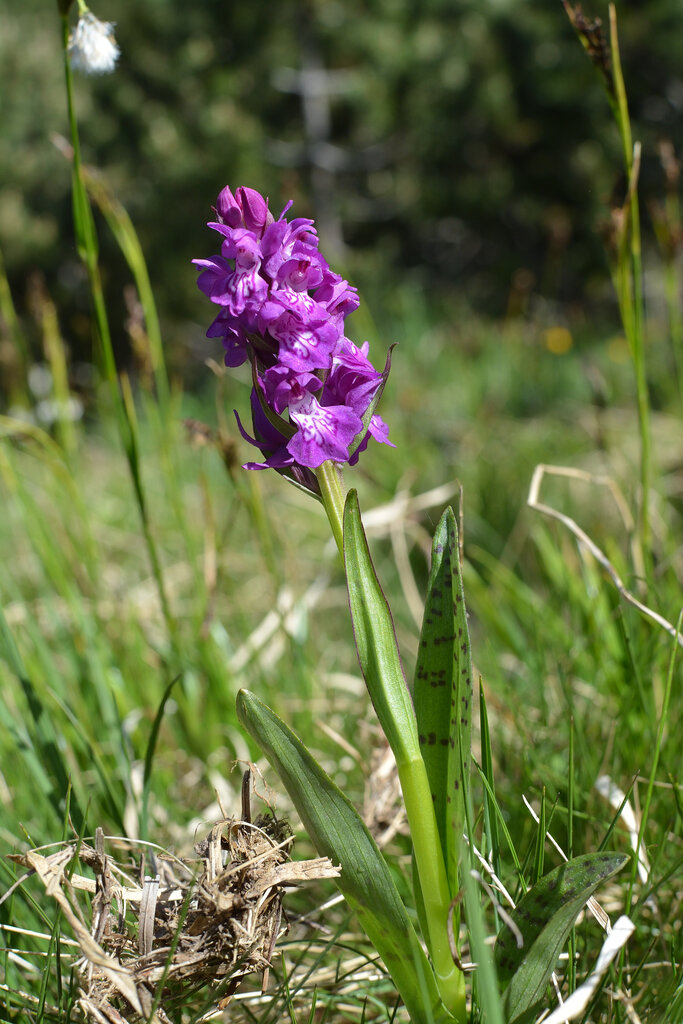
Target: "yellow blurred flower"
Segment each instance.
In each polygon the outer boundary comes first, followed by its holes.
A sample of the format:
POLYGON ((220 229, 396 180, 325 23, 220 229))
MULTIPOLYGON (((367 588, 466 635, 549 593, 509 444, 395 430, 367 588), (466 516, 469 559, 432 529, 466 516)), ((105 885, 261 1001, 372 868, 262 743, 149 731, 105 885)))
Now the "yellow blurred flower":
POLYGON ((546 348, 552 353, 556 355, 561 355, 565 354, 572 348, 573 340, 571 333, 565 326, 554 326, 547 329, 544 336, 545 344, 546 348))

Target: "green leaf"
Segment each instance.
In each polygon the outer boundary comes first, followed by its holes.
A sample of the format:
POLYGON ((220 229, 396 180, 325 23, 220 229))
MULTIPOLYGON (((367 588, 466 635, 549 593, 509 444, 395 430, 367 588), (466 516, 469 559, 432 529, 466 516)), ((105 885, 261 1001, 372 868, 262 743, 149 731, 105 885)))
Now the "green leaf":
POLYGON ((442 515, 433 539, 431 569, 415 674, 414 693, 420 749, 427 769, 452 896, 456 895, 459 887, 457 870, 460 838, 465 830, 465 805, 469 780, 472 708, 472 674, 471 651, 460 565, 457 526, 453 511, 449 506, 442 515))
POLYGON ((15 641, 14 636, 5 617, 3 609, 0 606, 0 655, 7 663, 10 668, 20 680, 26 678, 27 674, 24 664, 15 641))
POLYGON ((488 718, 484 687, 480 678, 479 689, 480 698, 479 703, 480 740, 482 764, 481 771, 487 782, 483 792, 484 832, 486 839, 484 850, 492 865, 497 876, 501 876, 501 864, 498 815, 496 801, 492 746, 488 718))
POLYGON ((237 711, 240 722, 261 748, 279 775, 296 807, 305 828, 320 855, 328 857, 343 869, 336 883, 387 967, 415 1024, 427 1024, 449 1017, 440 1003, 432 970, 421 948, 386 863, 367 828, 351 803, 332 781, 301 742, 275 713, 248 691, 242 689, 237 696, 237 711))
POLYGON ((542 878, 544 869, 545 847, 547 826, 546 825, 546 792, 545 785, 542 789, 540 808, 532 872, 532 886, 536 884, 542 878))
POLYGON ((544 997, 547 983, 578 914, 592 894, 601 884, 619 871, 629 859, 627 855, 603 852, 583 855, 567 862, 540 879, 522 899, 510 916, 521 934, 522 946, 518 947, 515 934, 506 924, 498 934, 495 950, 495 959, 501 983, 510 980, 504 995, 509 1024, 521 1024, 536 1012, 544 997))
POLYGON ((128 214, 104 180, 86 167, 81 167, 81 173, 87 192, 95 202, 105 218, 134 277, 144 314, 148 349, 157 387, 157 398, 164 407, 168 404, 169 390, 164 358, 164 352, 157 310, 142 247, 136 231, 128 214))
POLYGON ((421 758, 415 714, 403 672, 391 612, 374 570, 361 518, 356 490, 351 490, 347 496, 344 513, 344 555, 350 610, 360 667, 381 726, 394 753, 399 769, 411 760, 421 758))
POLYGON ((163 694, 154 719, 151 730, 144 761, 143 784, 140 814, 139 818, 140 838, 145 841, 148 837, 148 818, 149 800, 155 751, 166 705, 172 690, 182 676, 178 675, 173 678, 167 686, 163 694))
POLYGON ((75 161, 72 176, 72 205, 76 245, 79 256, 88 267, 96 265, 98 253, 98 243, 91 209, 81 174, 80 164, 75 161))
POLYGON ((361 520, 356 492, 350 491, 346 501, 344 515, 343 546, 351 614, 359 660, 366 684, 381 725, 394 754, 411 834, 421 890, 424 932, 434 967, 434 974, 443 1002, 460 1022, 466 1019, 464 978, 454 965, 446 925, 451 897, 437 823, 431 798, 430 783, 420 749, 415 713, 403 673, 391 614, 373 567, 361 520))

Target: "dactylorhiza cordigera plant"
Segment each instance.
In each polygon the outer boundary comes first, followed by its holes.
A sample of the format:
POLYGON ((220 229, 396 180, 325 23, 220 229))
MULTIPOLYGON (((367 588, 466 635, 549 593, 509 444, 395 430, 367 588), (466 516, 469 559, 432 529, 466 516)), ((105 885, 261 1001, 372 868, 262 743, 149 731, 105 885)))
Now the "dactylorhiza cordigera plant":
MULTIPOLYGON (((422 943, 383 857, 356 810, 290 729, 252 693, 240 691, 237 704, 240 720, 280 775, 318 852, 342 866, 338 885, 389 970, 413 1022, 454 1020, 462 1024, 468 1019, 465 979, 460 957, 460 904, 464 899, 470 950, 478 964, 477 1002, 492 1024, 503 1021, 503 1008, 484 935, 478 893, 469 870, 473 816, 470 793, 473 674, 455 515, 446 509, 434 535, 428 590, 412 692, 404 676, 391 613, 372 564, 355 491, 344 492, 342 467, 355 464, 371 438, 390 445, 387 426, 375 411, 390 368, 378 371, 369 360, 367 343, 359 347, 345 335, 345 320, 360 304, 356 289, 331 269, 320 252, 313 222, 305 218, 287 219, 291 202, 275 220, 264 197, 250 188, 220 192, 210 226, 221 238, 221 254, 194 261, 201 269, 197 285, 220 310, 206 333, 222 340, 228 367, 251 366, 251 433, 236 412, 241 435, 261 452, 262 459, 244 464, 250 470, 274 469, 323 501, 344 565, 358 660, 377 716, 394 754, 413 846, 413 908, 418 915, 422 943)), ((521 950, 506 928, 499 938, 498 966, 505 989, 505 1015, 510 1024, 525 1019, 543 1004, 547 982, 578 911, 600 882, 623 866, 624 856, 597 854, 579 857, 546 876, 527 893, 517 934, 523 938, 521 950)))

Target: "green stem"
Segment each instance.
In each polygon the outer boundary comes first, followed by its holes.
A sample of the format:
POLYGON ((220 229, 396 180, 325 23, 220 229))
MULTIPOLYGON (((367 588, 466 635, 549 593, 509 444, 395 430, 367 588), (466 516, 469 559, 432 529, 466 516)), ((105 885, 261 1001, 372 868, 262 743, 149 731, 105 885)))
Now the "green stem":
POLYGON ((674 381, 674 386, 676 397, 683 391, 683 317, 679 301, 679 294, 680 286, 676 258, 671 258, 667 263, 665 269, 665 284, 670 333, 674 356, 676 371, 677 389, 674 381))
POLYGON ((5 370, 6 386, 9 392, 9 406, 27 404, 26 380, 30 362, 29 348, 19 322, 14 305, 5 269, 2 253, 0 249, 0 313, 13 346, 12 362, 9 368, 9 372, 5 370))
POLYGON ((610 4, 610 38, 613 66, 613 79, 615 94, 613 107, 621 138, 629 186, 629 194, 627 201, 630 223, 630 254, 624 257, 630 262, 629 271, 626 263, 624 269, 629 274, 632 291, 629 296, 631 300, 625 308, 623 291, 620 297, 621 312, 631 351, 636 379, 637 401, 641 447, 641 497, 639 521, 639 537, 646 570, 651 564, 651 536, 649 510, 649 502, 652 473, 651 460, 651 443, 649 417, 649 400, 645 360, 643 292, 642 285, 642 258, 639 207, 637 189, 637 173, 634 174, 634 149, 625 87, 620 59, 615 5, 610 4))
POLYGON ((62 14, 62 28, 67 105, 73 155, 72 164, 72 180, 75 234, 78 251, 87 268, 95 318, 105 373, 111 392, 120 436, 122 441, 140 513, 147 550, 158 591, 162 610, 173 649, 176 655, 177 629, 166 594, 161 563, 149 523, 140 468, 136 426, 133 414, 132 397, 128 405, 121 387, 117 371, 98 261, 98 244, 92 213, 83 178, 78 127, 74 100, 72 71, 68 54, 69 31, 68 14, 62 14))
POLYGON ((343 520, 345 500, 345 493, 341 468, 338 464, 328 461, 322 464, 315 473, 318 480, 324 505, 340 555, 343 559, 343 520))
POLYGON ((399 778, 408 820, 429 934, 428 943, 440 997, 457 1022, 467 1021, 465 979, 453 962, 448 935, 448 916, 451 902, 429 782, 423 759, 419 757, 397 765, 399 778))

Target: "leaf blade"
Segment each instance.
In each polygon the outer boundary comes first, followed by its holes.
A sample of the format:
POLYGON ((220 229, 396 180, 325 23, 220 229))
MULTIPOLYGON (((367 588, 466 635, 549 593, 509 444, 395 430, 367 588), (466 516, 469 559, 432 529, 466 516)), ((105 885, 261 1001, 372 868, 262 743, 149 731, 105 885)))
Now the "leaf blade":
POLYGON ((344 555, 349 603, 359 663, 374 707, 382 728, 400 766, 421 757, 415 714, 403 671, 391 612, 375 572, 361 519, 357 493, 352 489, 347 496, 344 513, 344 555))
POLYGON ((598 886, 618 872, 629 859, 626 854, 604 853, 585 854, 563 864, 540 879, 522 899, 510 916, 521 934, 523 945, 517 949, 514 936, 506 924, 498 934, 495 950, 495 960, 501 982, 508 981, 505 997, 506 1010, 510 1024, 523 1021, 534 1012, 543 998, 546 985, 578 914, 598 886))
POLYGON ((385 861, 365 825, 353 806, 317 763, 310 753, 274 712, 248 691, 242 689, 237 696, 237 711, 240 722, 262 749, 290 794, 308 834, 319 853, 341 864, 342 872, 337 884, 375 947, 382 957, 404 1001, 413 1021, 426 1024, 449 1017, 440 1002, 432 970, 421 948, 385 861))
POLYGON ((414 695, 420 749, 427 769, 452 896, 456 895, 459 887, 458 872, 460 838, 465 830, 465 804, 467 799, 471 749, 472 677, 471 649, 462 581, 457 525, 453 511, 449 506, 444 512, 434 533, 430 574, 415 672, 414 695))

